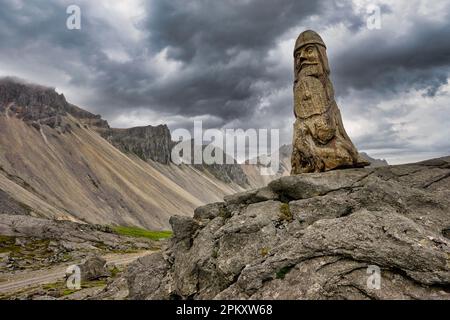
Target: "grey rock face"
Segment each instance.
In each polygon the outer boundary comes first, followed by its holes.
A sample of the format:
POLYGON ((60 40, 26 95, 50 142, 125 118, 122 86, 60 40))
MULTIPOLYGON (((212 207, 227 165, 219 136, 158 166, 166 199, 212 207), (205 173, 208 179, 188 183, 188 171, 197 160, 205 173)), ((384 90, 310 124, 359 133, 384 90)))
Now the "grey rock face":
MULTIPOLYGON (((229 183, 234 183, 242 187, 248 187, 249 183, 248 179, 241 166, 236 160, 227 154, 221 148, 216 148, 211 153, 220 160, 222 164, 215 163, 211 164, 208 164, 204 162, 200 164, 191 164, 194 168, 205 173, 210 174, 216 178, 224 182, 229 183)), ((194 140, 186 141, 180 143, 183 145, 190 145, 191 151, 191 160, 195 159, 195 154, 204 153, 207 146, 205 145, 201 146, 195 144, 194 140)))
POLYGON ((107 261, 102 258, 94 256, 87 259, 80 265, 79 265, 81 273, 81 281, 92 281, 96 280, 110 276, 110 274, 106 266, 107 261))
POLYGON ((174 216, 170 218, 170 223, 172 227, 173 232, 173 236, 176 240, 180 242, 186 240, 191 240, 198 228, 198 225, 195 220, 192 219, 188 217, 180 216, 174 216))
POLYGON ((130 153, 136 155, 145 161, 152 160, 164 164, 169 164, 171 157, 171 150, 173 142, 171 140, 171 134, 169 128, 165 125, 161 125, 156 127, 151 126, 130 128, 131 129, 113 129, 101 130, 100 133, 103 137, 120 150, 125 153, 130 153))
POLYGON ((202 207, 197 208, 194 212, 194 220, 201 221, 206 220, 208 221, 213 219, 224 214, 225 212, 225 205, 222 203, 212 203, 214 204, 209 204, 202 207))
POLYGON ((18 202, 7 194, 4 191, 0 190, 0 215, 4 214, 19 215, 27 215, 31 212, 31 208, 27 208, 24 204, 18 202))
POLYGON ((102 120, 100 115, 95 115, 68 103, 63 94, 58 94, 55 89, 37 85, 24 83, 16 79, 10 78, 2 78, 0 81, 0 114, 4 114, 10 116, 14 116, 24 121, 39 130, 42 125, 46 125, 52 128, 61 128, 63 133, 70 131, 70 125, 66 123, 64 117, 68 115, 72 115, 83 123, 98 127, 110 128, 106 120, 102 120))
POLYGON ((134 263, 128 267, 128 277, 124 279, 127 281, 129 293, 128 295, 140 300, 146 299, 161 300, 167 300, 171 298, 169 294, 170 290, 169 278, 165 277, 169 270, 169 265, 163 257, 163 253, 159 253, 151 255, 139 259, 134 263))
POLYGON ((214 204, 197 209, 194 219, 175 222, 176 235, 163 253, 139 261, 125 274, 131 299, 167 299, 171 298, 190 299, 450 299, 450 242, 448 238, 450 226, 450 157, 416 164, 369 169, 353 169, 317 174, 309 174, 282 178, 271 183, 268 188, 228 197, 224 203, 214 204), (381 287, 378 291, 368 286, 368 266, 377 266, 381 272, 381 287))
POLYGON ((67 112, 71 115, 78 119, 83 124, 92 127, 96 128, 109 129, 109 125, 107 121, 102 119, 101 115, 97 115, 93 114, 74 105, 70 104, 69 103, 66 107, 67 112))
POLYGON ((249 184, 247 177, 243 171, 241 166, 235 162, 234 164, 215 164, 209 165, 205 164, 199 165, 194 165, 194 167, 202 171, 208 172, 218 179, 227 183, 235 183, 240 186, 245 187, 249 184))

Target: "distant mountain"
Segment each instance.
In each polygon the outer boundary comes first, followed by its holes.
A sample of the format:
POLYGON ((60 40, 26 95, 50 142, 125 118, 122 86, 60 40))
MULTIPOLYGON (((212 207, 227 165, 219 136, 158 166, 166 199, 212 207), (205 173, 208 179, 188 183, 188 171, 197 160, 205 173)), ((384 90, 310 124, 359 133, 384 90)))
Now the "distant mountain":
POLYGON ((386 160, 382 159, 375 159, 371 157, 366 153, 363 152, 359 154, 363 157, 363 158, 371 163, 371 167, 373 168, 380 167, 388 166, 389 164, 386 160))
MULTIPOLYGON (((97 130, 101 135, 118 149, 127 154, 133 154, 145 161, 152 161, 167 165, 172 164, 171 153, 175 143, 171 139, 171 134, 169 128, 165 125, 161 125, 156 127, 150 126, 125 129, 100 128, 97 130)), ((244 188, 248 188, 250 184, 243 170, 239 164, 222 150, 217 147, 216 151, 222 154, 223 164, 193 164, 192 167, 200 171, 211 175, 223 182, 227 183, 236 184, 244 188)), ((194 151, 194 140, 185 142, 191 144, 191 150, 194 151)), ((192 159, 194 158, 192 153, 192 159)))
MULTIPOLYGON (((222 181, 228 183, 234 183, 244 188, 255 187, 259 187, 251 184, 242 167, 235 159, 226 153, 220 148, 214 146, 214 150, 210 150, 215 159, 221 159, 222 163, 220 164, 216 163, 212 164, 208 164, 204 161, 200 164, 190 164, 199 171, 210 174, 222 181)), ((195 152, 200 152, 204 153, 208 145, 196 145, 193 139, 192 140, 181 142, 181 146, 191 150, 190 159, 185 159, 187 162, 195 160, 195 152)), ((184 156, 180 157, 184 159, 184 156)))
POLYGON ((165 125, 161 125, 156 127, 151 126, 122 129, 102 128, 98 130, 102 137, 103 137, 120 150, 125 153, 129 154, 129 153, 137 155, 141 159, 145 161, 151 160, 157 162, 168 165, 171 160, 171 151, 173 143, 171 139, 171 134, 169 128, 165 125))
POLYGON ((231 180, 218 179, 213 170, 205 170, 186 165, 177 166, 170 162, 170 152, 173 143, 166 126, 123 129, 113 129, 99 115, 95 115, 67 102, 64 96, 51 88, 24 83, 15 79, 0 79, 0 214, 11 213, 24 214, 45 218, 102 224, 132 225, 155 229, 165 229, 169 227, 169 217, 175 214, 191 215, 194 208, 205 203, 223 200, 224 195, 244 190, 248 185, 240 185, 231 180))

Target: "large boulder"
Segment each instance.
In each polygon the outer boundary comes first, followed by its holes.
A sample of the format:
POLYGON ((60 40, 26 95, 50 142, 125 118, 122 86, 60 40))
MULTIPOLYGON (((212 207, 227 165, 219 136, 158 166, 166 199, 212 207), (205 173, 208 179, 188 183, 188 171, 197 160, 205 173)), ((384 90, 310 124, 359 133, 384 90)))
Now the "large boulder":
POLYGON ((162 253, 137 261, 125 274, 129 289, 129 299, 407 299, 450 299, 450 197, 450 157, 416 164, 369 169, 351 169, 318 174, 309 174, 282 178, 271 183, 268 188, 228 197, 225 202, 202 207, 196 210, 195 218, 173 218, 175 236, 162 253), (380 287, 369 286, 374 271, 379 270, 380 287))
POLYGON ((86 261, 79 265, 81 273, 81 281, 92 281, 96 280, 110 276, 109 270, 106 265, 107 264, 106 260, 100 257, 95 256, 89 257, 86 261))

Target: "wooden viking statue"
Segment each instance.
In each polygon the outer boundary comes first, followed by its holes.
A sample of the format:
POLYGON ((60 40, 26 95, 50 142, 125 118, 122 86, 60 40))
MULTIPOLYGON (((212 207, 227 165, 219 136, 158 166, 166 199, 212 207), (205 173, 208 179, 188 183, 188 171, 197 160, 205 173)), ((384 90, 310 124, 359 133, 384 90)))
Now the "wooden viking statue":
POLYGON ((292 175, 315 172, 321 172, 344 168, 356 168, 371 165, 361 157, 344 129, 342 118, 334 96, 334 91, 330 76, 330 69, 326 52, 326 46, 321 37, 315 31, 304 31, 297 39, 294 52, 295 64, 294 101, 294 109, 296 120, 294 127, 292 166, 292 175))

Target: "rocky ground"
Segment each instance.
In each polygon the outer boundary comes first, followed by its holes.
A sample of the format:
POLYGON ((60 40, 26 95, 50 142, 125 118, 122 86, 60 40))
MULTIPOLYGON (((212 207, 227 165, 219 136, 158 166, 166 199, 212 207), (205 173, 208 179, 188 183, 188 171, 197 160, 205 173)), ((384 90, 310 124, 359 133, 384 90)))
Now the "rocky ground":
POLYGON ((33 271, 26 270, 0 276, 0 300, 8 299, 13 300, 79 300, 88 299, 102 291, 108 284, 121 275, 126 266, 140 257, 152 254, 155 251, 142 251, 134 253, 112 253, 101 256, 90 256, 82 260, 70 263, 64 263, 33 271), (75 289, 68 286, 68 267, 73 265, 74 264, 79 265, 81 274, 80 288, 75 289))
POLYGON ((145 250, 158 249, 159 243, 146 239, 125 237, 117 234, 109 227, 75 223, 67 221, 58 221, 43 219, 22 215, 10 215, 2 214, 0 221, 0 277, 12 273, 25 270, 37 270, 72 261, 78 261, 90 255, 112 253, 130 253, 145 250))
POLYGON ((107 283, 120 275, 126 265, 140 257, 153 253, 161 248, 162 242, 145 238, 132 237, 121 235, 111 228, 107 226, 83 224, 66 221, 59 221, 37 218, 26 215, 13 215, 1 214, 0 219, 0 299, 85 299, 103 290, 107 283), (65 280, 66 270, 69 265, 81 265, 82 290, 71 290, 67 288, 65 280))
POLYGON ((130 299, 450 299, 450 157, 415 164, 368 169, 354 169, 287 177, 274 181, 265 188, 227 197, 223 203, 217 203, 196 209, 194 219, 178 216, 171 218, 174 236, 170 244, 160 253, 142 258, 133 263, 123 275, 112 282, 97 298, 119 298, 119 292, 125 292, 130 299), (379 289, 368 286, 370 265, 381 269, 381 285, 379 289))

